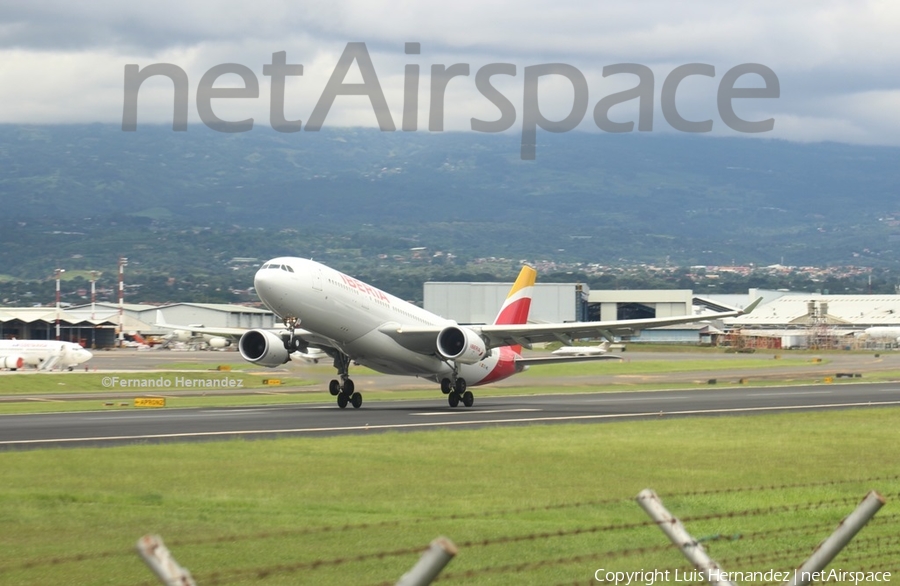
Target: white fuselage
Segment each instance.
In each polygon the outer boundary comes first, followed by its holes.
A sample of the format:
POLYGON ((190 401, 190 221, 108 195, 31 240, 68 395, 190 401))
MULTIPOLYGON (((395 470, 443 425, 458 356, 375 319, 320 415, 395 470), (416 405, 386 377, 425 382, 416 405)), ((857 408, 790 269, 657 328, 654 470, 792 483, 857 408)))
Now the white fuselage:
POLYGON ((609 348, 608 343, 603 343, 605 344, 594 346, 563 346, 552 352, 553 355, 560 356, 599 356, 607 353, 609 348))
MULTIPOLYGON (((266 306, 283 319, 290 317, 299 319, 298 327, 310 332, 309 341, 338 348, 358 363, 383 373, 425 377, 437 381, 451 374, 451 365, 436 356, 414 352, 404 347, 378 329, 387 324, 400 327, 445 326, 457 323, 443 318, 319 263, 307 259, 283 257, 270 260, 265 267, 279 266, 291 268, 262 268, 256 274, 254 283, 257 294, 266 306)), ((459 365, 459 375, 473 385, 503 378, 515 372, 515 358, 510 348, 496 348, 490 355, 474 365, 459 365)))
POLYGON ((5 364, 7 368, 21 368, 18 364, 37 367, 41 369, 48 370, 55 368, 72 368, 89 360, 92 356, 91 352, 72 342, 37 340, 1 340, 0 345, 0 363, 5 364))
POLYGON ((870 327, 864 330, 864 333, 871 338, 885 338, 889 339, 900 340, 900 326, 873 326, 875 327, 870 327))

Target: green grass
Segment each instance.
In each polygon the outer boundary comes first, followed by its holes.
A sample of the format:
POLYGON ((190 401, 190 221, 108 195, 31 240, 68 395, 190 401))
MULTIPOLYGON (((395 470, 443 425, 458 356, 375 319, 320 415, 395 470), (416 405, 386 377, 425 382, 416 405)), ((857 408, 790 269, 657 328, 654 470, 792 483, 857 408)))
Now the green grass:
POLYGON ((730 571, 796 567, 871 488, 888 496, 888 504, 833 565, 848 570, 862 567, 899 571, 900 547, 897 542, 900 465, 896 457, 896 426, 900 409, 870 409, 820 413, 662 420, 595 425, 540 426, 323 438, 0 452, 0 584, 156 584, 131 548, 140 535, 157 532, 200 584, 391 584, 416 561, 419 551, 434 537, 445 534, 460 546, 460 554, 443 573, 450 584, 532 584, 591 583, 594 570, 685 569, 686 563, 632 500, 640 489, 653 487, 696 537, 741 535, 741 539, 708 541, 712 555, 730 571))
POLYGON ((283 386, 303 386, 311 383, 305 380, 280 374, 259 375, 240 372, 181 372, 142 371, 130 373, 40 373, 4 376, 0 381, 2 386, 1 396, 59 394, 104 393, 122 393, 126 392, 154 394, 180 390, 202 390, 206 388, 245 389, 278 388, 269 386, 263 382, 269 379, 280 379, 283 386))
MULTIPOLYGON (((525 395, 546 395, 609 392, 626 392, 656 390, 719 389, 724 387, 739 388, 759 388, 792 384, 811 384, 823 382, 821 378, 817 379, 807 377, 788 380, 761 380, 745 379, 746 383, 739 383, 738 379, 719 381, 715 386, 701 382, 665 383, 640 383, 592 385, 535 386, 496 387, 488 386, 475 388, 476 402, 480 398, 525 395)), ((285 404, 334 403, 334 398, 321 388, 262 387, 249 394, 233 394, 194 396, 180 396, 170 393, 144 393, 148 396, 165 396, 167 409, 179 408, 281 405, 285 404)), ((132 404, 129 398, 116 399, 111 397, 102 399, 62 400, 36 398, 28 401, 0 403, 0 414, 47 413, 130 409, 132 404)), ((444 399, 435 385, 424 383, 423 389, 385 390, 363 390, 364 402, 433 399, 444 399)), ((900 379, 900 371, 890 376, 871 375, 866 382, 900 379)), ((853 379, 836 379, 833 384, 853 384, 853 379)))
POLYGON ((725 370, 743 371, 777 367, 816 366, 824 366, 825 362, 814 363, 807 359, 783 359, 777 360, 770 358, 727 359, 707 360, 700 359, 692 360, 645 360, 633 362, 613 360, 573 363, 562 363, 542 365, 531 368, 520 376, 532 377, 551 376, 608 375, 623 374, 650 374, 682 372, 703 372, 725 370))
POLYGON ((228 371, 242 371, 258 369, 259 367, 249 362, 242 361, 240 362, 223 362, 219 365, 213 366, 206 362, 162 362, 156 366, 157 369, 162 370, 178 371, 185 370, 201 370, 217 372, 220 366, 228 371))
MULTIPOLYGON (((21 402, 0 402, 0 414, 65 412, 132 408, 128 397, 120 398, 119 394, 166 396, 168 408, 213 407, 333 402, 333 398, 310 378, 297 378, 297 373, 279 372, 257 373, 209 371, 207 366, 204 373, 164 373, 149 371, 117 375, 92 373, 43 373, 28 375, 7 375, 0 379, 0 396, 22 396, 21 402), (179 396, 175 382, 178 377, 202 380, 224 378, 243 380, 245 386, 234 393, 179 396), (149 388, 144 392, 137 388, 103 387, 103 376, 117 376, 134 380, 171 380, 173 386, 149 388), (90 393, 102 396, 82 399, 56 399, 53 395, 64 394, 76 395, 90 393), (282 379, 282 386, 263 385, 265 378, 282 379)), ((479 387, 475 390, 477 397, 572 393, 605 392, 735 387, 744 388, 820 383, 834 372, 825 369, 815 374, 787 374, 776 376, 756 376, 752 370, 775 365, 788 365, 787 361, 758 361, 752 359, 736 361, 741 365, 752 364, 751 368, 741 369, 732 364, 733 375, 717 379, 715 386, 708 384, 703 369, 710 364, 701 360, 693 364, 698 374, 696 380, 684 382, 649 382, 636 376, 624 382, 587 382, 578 375, 635 375, 667 372, 666 366, 682 363, 647 361, 629 364, 613 363, 572 363, 568 365, 551 365, 550 370, 568 366, 567 370, 552 376, 565 376, 550 386, 540 380, 546 367, 530 370, 513 380, 524 384, 479 387)), ((435 384, 420 380, 420 387, 394 390, 363 389, 365 401, 432 399, 441 397, 435 384)), ((865 372, 863 382, 900 381, 900 371, 865 372)), ((327 380, 333 373, 331 366, 305 366, 301 376, 327 380)), ((359 377, 382 376, 368 369, 356 368, 353 373, 359 377)), ((853 384, 861 379, 834 379, 833 384, 853 384)))

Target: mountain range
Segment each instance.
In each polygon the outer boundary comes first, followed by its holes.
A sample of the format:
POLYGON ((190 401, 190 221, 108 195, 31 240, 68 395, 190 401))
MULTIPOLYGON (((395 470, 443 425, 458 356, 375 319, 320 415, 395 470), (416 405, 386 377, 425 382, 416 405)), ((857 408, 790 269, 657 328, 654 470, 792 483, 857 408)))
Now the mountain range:
MULTIPOLYGON (((451 132, 391 132, 354 128, 283 134, 263 127, 239 134, 222 134, 197 125, 178 133, 169 127, 146 125, 131 133, 111 125, 0 125, 0 274, 16 274, 18 263, 73 254, 70 243, 36 235, 50 233, 78 233, 93 241, 92 234, 194 228, 229 234, 263 230, 272 249, 285 230, 318 239, 366 236, 376 249, 421 246, 462 255, 553 258, 611 264, 667 261, 676 264, 849 264, 890 267, 896 265, 900 234, 900 148, 825 143, 803 144, 760 138, 727 138, 669 133, 613 134, 576 132, 539 135, 536 161, 520 160, 518 136, 451 132)), ((250 238, 242 256, 267 256, 256 238, 250 238)))

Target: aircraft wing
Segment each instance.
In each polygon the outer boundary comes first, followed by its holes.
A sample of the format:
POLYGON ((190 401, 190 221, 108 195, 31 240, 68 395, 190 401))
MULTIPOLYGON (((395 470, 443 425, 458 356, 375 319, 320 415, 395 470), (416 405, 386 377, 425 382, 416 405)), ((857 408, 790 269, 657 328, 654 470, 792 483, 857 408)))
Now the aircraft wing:
POLYGON ((154 326, 175 331, 183 331, 192 333, 194 335, 205 335, 224 337, 233 337, 238 338, 247 331, 247 328, 211 327, 195 325, 178 325, 163 323, 155 323, 154 326))
POLYGON ((761 296, 743 310, 736 310, 699 316, 683 316, 626 320, 619 320, 588 322, 576 322, 561 324, 486 325, 472 328, 479 332, 491 347, 519 344, 525 346, 543 342, 560 341, 567 343, 572 339, 585 338, 604 338, 611 341, 616 336, 632 336, 644 329, 739 316, 752 312, 762 300, 761 296))
POLYGON ((204 334, 213 336, 230 337, 239 337, 248 330, 244 328, 214 327, 207 327, 198 324, 192 325, 181 325, 171 324, 165 321, 162 311, 156 310, 156 321, 153 325, 160 328, 176 331, 181 331, 190 332, 194 335, 200 335, 204 334))
MULTIPOLYGON (((489 348, 513 345, 529 347, 536 343, 559 341, 569 344, 572 339, 585 338, 604 338, 611 341, 615 336, 635 335, 643 329, 739 316, 752 312, 761 301, 761 296, 743 310, 736 310, 699 316, 686 316, 625 320, 539 324, 458 326, 462 328, 467 328, 479 334, 489 348)), ((396 324, 386 324, 378 330, 388 335, 404 348, 425 354, 435 354, 435 340, 443 327, 403 327, 396 324)))
MULTIPOLYGON (((161 312, 157 311, 157 322, 154 326, 175 331, 181 331, 190 332, 194 337, 203 335, 237 339, 252 328, 220 327, 208 327, 200 325, 180 325, 167 323, 162 319, 161 312)), ((331 349, 335 347, 331 341, 305 329, 297 328, 294 332, 296 337, 304 341, 307 346, 322 349, 331 349)), ((270 329, 262 328, 273 333, 278 334, 285 331, 284 327, 270 329)))

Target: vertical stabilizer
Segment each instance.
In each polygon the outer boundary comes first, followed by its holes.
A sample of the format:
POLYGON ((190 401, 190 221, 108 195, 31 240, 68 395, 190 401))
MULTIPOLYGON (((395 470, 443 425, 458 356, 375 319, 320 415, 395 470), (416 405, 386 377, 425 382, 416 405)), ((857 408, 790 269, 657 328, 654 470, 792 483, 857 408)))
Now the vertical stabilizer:
POLYGON ((523 266, 494 322, 495 325, 514 325, 527 323, 532 297, 534 285, 537 273, 532 267, 523 266))

